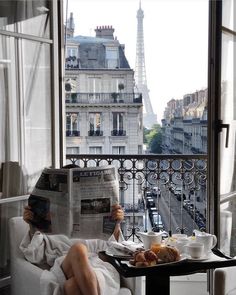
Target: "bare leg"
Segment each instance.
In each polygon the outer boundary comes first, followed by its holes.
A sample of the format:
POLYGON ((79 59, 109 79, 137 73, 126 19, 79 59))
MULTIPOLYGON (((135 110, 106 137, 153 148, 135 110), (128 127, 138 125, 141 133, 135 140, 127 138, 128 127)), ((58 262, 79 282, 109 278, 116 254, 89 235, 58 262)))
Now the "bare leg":
MULTIPOLYGON (((95 273, 91 267, 89 263, 88 256, 88 252, 86 246, 82 244, 78 243, 71 247, 69 251, 62 264, 62 268, 64 272, 68 279, 74 277, 74 280, 81 294, 82 295, 99 295, 99 287, 97 279, 95 273)), ((66 295, 74 295, 74 293, 69 293, 66 295)))
POLYGON ((64 285, 64 289, 65 295, 72 295, 70 294, 77 295, 81 295, 81 291, 80 293, 78 286, 77 285, 74 277, 72 277, 66 281, 64 285))

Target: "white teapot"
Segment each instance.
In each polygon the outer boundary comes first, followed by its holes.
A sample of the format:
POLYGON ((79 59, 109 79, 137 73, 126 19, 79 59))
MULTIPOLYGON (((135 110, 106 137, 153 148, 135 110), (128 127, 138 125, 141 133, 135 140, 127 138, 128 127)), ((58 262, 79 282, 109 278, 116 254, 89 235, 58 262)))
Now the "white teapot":
POLYGON ((214 235, 209 233, 201 232, 197 230, 194 230, 195 235, 196 239, 196 242, 202 243, 204 246, 204 251, 207 256, 211 251, 211 249, 215 247, 217 243, 217 237, 214 235))
POLYGON ((152 244, 154 243, 159 244, 161 244, 162 240, 162 238, 163 232, 155 232, 152 231, 148 232, 138 232, 138 235, 140 235, 144 245, 145 250, 146 250, 150 249, 152 244))

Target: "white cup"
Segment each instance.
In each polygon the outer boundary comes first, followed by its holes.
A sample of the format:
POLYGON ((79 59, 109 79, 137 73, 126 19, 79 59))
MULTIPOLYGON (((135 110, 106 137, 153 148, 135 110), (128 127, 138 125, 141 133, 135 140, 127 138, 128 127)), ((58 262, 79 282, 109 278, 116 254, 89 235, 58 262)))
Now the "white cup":
POLYGON ((202 243, 204 246, 204 251, 207 256, 211 251, 211 249, 215 247, 217 243, 217 239, 215 235, 210 234, 206 233, 204 233, 200 235, 196 235, 196 242, 202 243))
POLYGON ((204 253, 204 245, 201 243, 197 242, 194 242, 190 243, 184 246, 184 251, 194 259, 198 259, 202 257, 203 257, 204 253))
POLYGON ((185 237, 177 239, 176 244, 177 245, 175 245, 178 250, 179 250, 180 254, 184 253, 185 251, 185 246, 190 243, 190 240, 187 238, 183 238, 185 237))

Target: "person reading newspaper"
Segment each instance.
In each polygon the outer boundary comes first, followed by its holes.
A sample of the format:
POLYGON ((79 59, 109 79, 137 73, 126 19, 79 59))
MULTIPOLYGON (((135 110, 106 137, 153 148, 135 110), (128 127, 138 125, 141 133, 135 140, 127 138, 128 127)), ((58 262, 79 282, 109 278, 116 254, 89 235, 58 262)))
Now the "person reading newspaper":
POLYGON ((45 295, 49 294, 58 295, 114 295, 118 294, 120 287, 120 281, 119 274, 112 265, 99 259, 98 252, 106 250, 110 243, 124 240, 120 228, 120 223, 124 217, 124 213, 120 205, 112 205, 111 216, 116 222, 112 236, 106 241, 98 239, 71 239, 63 235, 47 234, 32 226, 33 212, 29 206, 25 207, 23 218, 29 225, 29 231, 20 244, 20 248, 26 259, 32 263, 42 266, 46 264, 50 266, 50 270, 44 270, 40 280, 41 293, 45 295), (49 279, 51 284, 56 284, 58 287, 52 293, 51 288, 48 284, 49 279))

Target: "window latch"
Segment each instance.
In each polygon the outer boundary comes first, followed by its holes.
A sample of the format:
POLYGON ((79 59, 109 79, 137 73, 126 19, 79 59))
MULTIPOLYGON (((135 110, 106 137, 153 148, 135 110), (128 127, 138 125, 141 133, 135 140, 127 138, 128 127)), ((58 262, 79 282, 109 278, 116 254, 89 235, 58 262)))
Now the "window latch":
POLYGON ((225 148, 228 148, 229 134, 230 124, 223 124, 223 121, 221 120, 219 120, 218 127, 218 132, 221 132, 224 127, 226 130, 226 135, 225 148))

